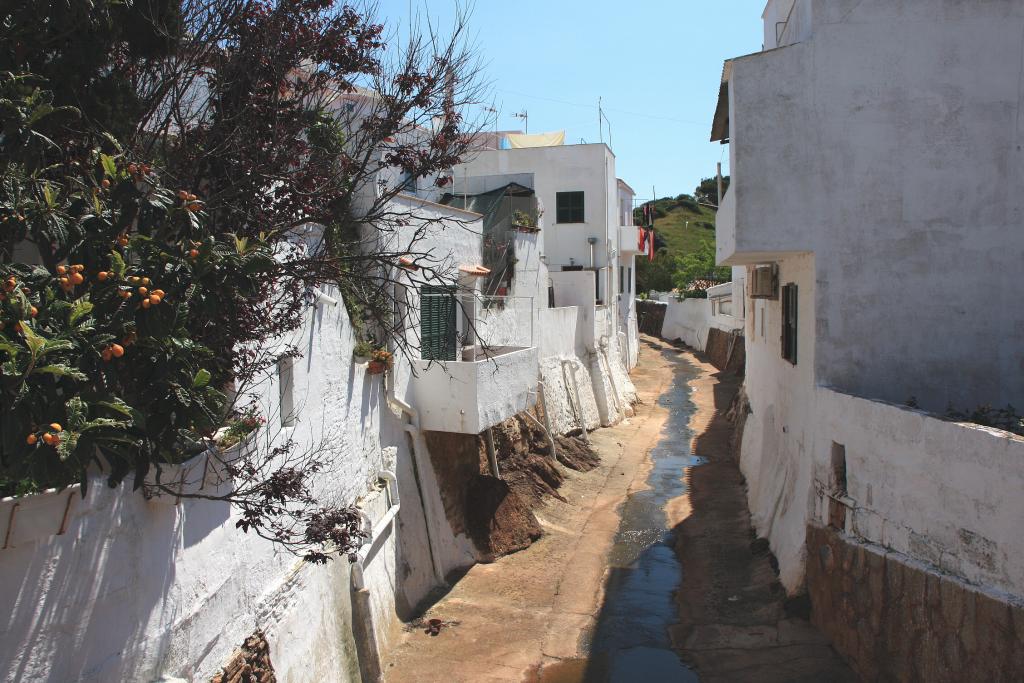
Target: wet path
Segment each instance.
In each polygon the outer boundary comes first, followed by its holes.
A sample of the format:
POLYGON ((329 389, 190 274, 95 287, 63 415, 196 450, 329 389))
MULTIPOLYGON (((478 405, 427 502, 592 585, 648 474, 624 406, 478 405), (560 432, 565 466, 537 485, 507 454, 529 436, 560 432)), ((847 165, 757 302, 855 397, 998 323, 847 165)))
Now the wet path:
POLYGON ((674 350, 665 350, 661 353, 671 364, 674 374, 670 388, 658 398, 657 404, 670 412, 658 442, 649 452, 652 467, 646 482, 649 488, 631 494, 621 507, 621 521, 609 560, 609 573, 605 589, 605 598, 592 638, 584 644, 589 656, 585 680, 602 680, 614 683, 640 680, 663 681, 697 681, 697 677, 682 663, 670 642, 669 627, 678 620, 673 595, 681 581, 681 566, 675 551, 665 505, 686 493, 685 473, 689 468, 701 465, 702 459, 691 452, 690 421, 696 407, 691 400, 689 383, 696 375, 694 368, 674 350))

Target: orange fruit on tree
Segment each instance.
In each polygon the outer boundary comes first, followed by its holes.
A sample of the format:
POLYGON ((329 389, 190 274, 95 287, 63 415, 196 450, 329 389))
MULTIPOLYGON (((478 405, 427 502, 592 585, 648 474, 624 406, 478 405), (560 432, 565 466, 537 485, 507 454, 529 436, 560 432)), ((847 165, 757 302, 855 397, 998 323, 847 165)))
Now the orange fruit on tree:
POLYGON ((161 303, 162 299, 160 296, 154 294, 149 296, 148 300, 151 305, 157 305, 161 303))
POLYGON ((34 306, 33 305, 30 309, 30 314, 32 317, 36 317, 38 313, 38 309, 34 306))
POLYGON ((191 258, 195 258, 199 256, 199 252, 198 250, 193 248, 189 251, 189 255, 191 258))
POLYGON ((38 437, 34 434, 29 434, 26 439, 26 443, 29 445, 33 445, 37 443, 38 437))
POLYGON ((108 272, 104 271, 100 271, 97 275, 97 279, 102 282, 107 280, 108 276, 109 276, 108 272))
POLYGON ((123 356, 125 352, 123 347, 121 345, 114 343, 116 344, 111 345, 110 350, 113 356, 119 358, 123 356))
POLYGON ((148 299, 143 299, 142 304, 142 308, 146 309, 150 308, 151 304, 150 300, 147 298, 148 299))
POLYGON ((143 286, 144 287, 139 287, 137 291, 138 291, 139 294, 144 296, 148 293, 148 289, 147 288, 143 286))
POLYGON ((101 357, 104 362, 109 362, 112 358, 112 351, 109 347, 104 349, 103 349, 101 353, 101 357))
POLYGON ((70 279, 71 283, 75 285, 79 285, 83 283, 84 279, 83 275, 79 272, 75 272, 71 274, 70 279))
POLYGON ((64 275, 67 271, 66 267, 60 264, 57 268, 57 273, 61 275, 64 275))
POLYGON ((109 188, 111 184, 109 180, 109 179, 104 178, 101 182, 101 186, 105 189, 109 188))
POLYGON ((55 432, 59 432, 58 433, 62 431, 62 426, 58 423, 54 422, 56 423, 52 423, 48 426, 55 432))

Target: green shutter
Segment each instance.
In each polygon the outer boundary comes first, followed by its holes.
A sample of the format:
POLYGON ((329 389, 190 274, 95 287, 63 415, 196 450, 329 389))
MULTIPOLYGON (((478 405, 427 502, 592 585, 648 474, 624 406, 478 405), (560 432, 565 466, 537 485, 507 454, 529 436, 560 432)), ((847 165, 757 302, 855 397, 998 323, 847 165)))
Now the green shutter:
POLYGON ((427 360, 456 361, 456 304, 453 287, 422 286, 421 291, 421 358, 427 360))

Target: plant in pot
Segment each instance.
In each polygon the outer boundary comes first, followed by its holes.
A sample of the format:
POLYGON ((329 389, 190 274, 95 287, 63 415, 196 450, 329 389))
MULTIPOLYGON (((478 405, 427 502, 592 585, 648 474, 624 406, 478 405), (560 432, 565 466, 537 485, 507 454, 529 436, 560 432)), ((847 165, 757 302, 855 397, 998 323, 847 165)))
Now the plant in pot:
POLYGON ((521 210, 515 210, 512 215, 512 223, 514 228, 524 231, 535 231, 537 228, 537 221, 527 213, 521 210))
POLYGON ((354 359, 356 363, 366 363, 370 361, 374 351, 373 344, 367 340, 360 340, 355 346, 353 352, 354 359))
POLYGON ((367 368, 367 373, 376 375, 385 373, 392 366, 393 360, 393 354, 383 349, 376 349, 373 352, 367 368))

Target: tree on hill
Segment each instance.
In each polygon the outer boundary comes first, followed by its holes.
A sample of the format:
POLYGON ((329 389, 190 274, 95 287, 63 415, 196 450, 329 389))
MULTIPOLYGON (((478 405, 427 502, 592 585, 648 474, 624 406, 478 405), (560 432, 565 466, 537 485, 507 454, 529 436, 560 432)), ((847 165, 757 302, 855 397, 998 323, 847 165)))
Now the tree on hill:
MULTIPOLYGON (((718 202, 717 190, 717 178, 712 177, 708 178, 703 178, 695 189, 694 196, 698 202, 709 204, 717 206, 718 202)), ((722 180, 723 184, 723 193, 728 189, 730 176, 723 176, 722 180)))
POLYGON ((708 282, 728 282, 731 276, 731 270, 727 267, 716 266, 715 259, 715 242, 702 242, 698 249, 687 254, 677 257, 675 261, 674 284, 680 291, 699 290, 706 290, 708 282))

